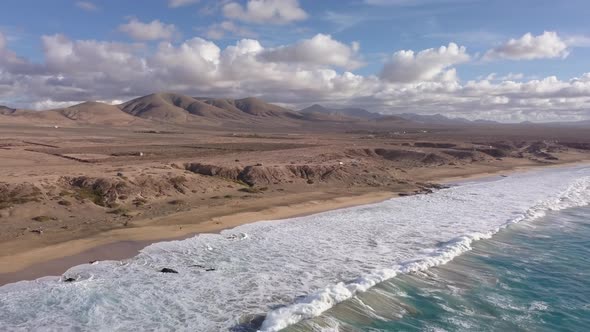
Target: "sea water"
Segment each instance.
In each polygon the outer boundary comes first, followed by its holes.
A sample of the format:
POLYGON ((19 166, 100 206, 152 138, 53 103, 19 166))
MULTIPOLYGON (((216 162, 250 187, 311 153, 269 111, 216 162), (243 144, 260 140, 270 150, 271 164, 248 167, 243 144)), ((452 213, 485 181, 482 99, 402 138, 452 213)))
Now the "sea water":
POLYGON ((551 211, 543 218, 525 221, 501 231, 490 239, 474 243, 471 251, 457 257, 452 262, 424 271, 402 274, 378 285, 352 299, 342 302, 315 318, 291 325, 286 331, 462 331, 590 331, 590 207, 551 211))
POLYGON ((588 325, 588 211, 585 207, 590 201, 590 167, 575 167, 535 171, 462 184, 427 195, 397 198, 380 203, 285 220, 253 223, 215 234, 203 234, 187 240, 158 243, 145 248, 138 256, 124 261, 108 261, 74 267, 61 276, 0 286, 0 330, 53 330, 132 331, 155 330, 218 331, 363 331, 548 330, 577 330, 588 325), (177 274, 159 273, 164 266, 176 270, 177 274), (76 278, 75 282, 63 282, 67 277, 76 278))

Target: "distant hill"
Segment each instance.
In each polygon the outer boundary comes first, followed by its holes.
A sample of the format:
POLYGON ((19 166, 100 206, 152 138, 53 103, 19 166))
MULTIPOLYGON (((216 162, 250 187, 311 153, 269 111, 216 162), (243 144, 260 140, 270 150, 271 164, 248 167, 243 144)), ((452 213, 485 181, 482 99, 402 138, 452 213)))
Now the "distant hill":
POLYGON ((146 119, 174 123, 184 123, 194 121, 210 120, 215 121, 222 120, 251 121, 265 118, 284 119, 303 119, 302 115, 296 112, 264 101, 253 97, 241 99, 225 99, 194 97, 170 93, 158 93, 134 99, 118 106, 128 114, 146 119))
POLYGON ((382 117, 382 115, 378 113, 373 113, 361 108, 328 108, 318 104, 313 105, 299 111, 300 113, 309 114, 320 114, 352 117, 359 119, 376 119, 382 117))
POLYGON ((472 121, 464 118, 450 118, 443 115, 442 114, 426 115, 411 113, 405 113, 401 114, 398 114, 398 116, 407 120, 412 121, 418 123, 438 125, 444 125, 479 124, 498 124, 498 122, 487 120, 476 120, 472 121))
POLYGON ((3 105, 0 105, 0 114, 3 115, 9 115, 13 113, 16 110, 3 105))
POLYGON ((127 113, 141 118, 165 122, 182 123, 189 121, 191 115, 215 118, 220 117, 224 117, 224 111, 216 107, 212 106, 188 96, 178 94, 166 93, 156 93, 134 99, 118 106, 120 109, 127 113))
MULTIPOLYGON (((371 112, 361 108, 330 108, 317 104, 298 111, 279 106, 254 97, 240 99, 220 98, 194 97, 173 93, 155 93, 128 101, 119 105, 113 105, 97 102, 86 102, 69 107, 43 111, 23 110, 0 105, 0 123, 16 123, 42 125, 103 125, 124 126, 134 124, 189 124, 213 127, 227 126, 227 128, 278 128, 282 127, 303 128, 310 125, 319 128, 354 128, 360 126, 379 128, 429 126, 499 125, 498 122, 486 120, 470 120, 463 118, 450 118, 441 114, 427 115, 411 113, 388 115, 371 112)), ((512 125, 566 127, 590 127, 590 120, 574 122, 566 122, 538 123, 524 122, 512 125)))
MULTIPOLYGON (((552 122, 548 122, 542 124, 546 126, 561 127, 575 127, 590 128, 590 120, 583 120, 581 121, 570 121, 552 122)), ((529 121, 524 121, 519 123, 522 125, 534 125, 536 124, 529 121)))
POLYGON ((304 119, 299 113, 280 106, 268 103, 260 99, 252 97, 239 99, 226 99, 204 98, 196 98, 196 99, 216 107, 236 114, 239 112, 252 116, 259 117, 267 117, 293 119, 304 119))
POLYGON ((87 102, 65 108, 40 111, 13 109, 4 106, 0 106, 0 114, 2 117, 0 121, 10 123, 18 123, 42 125, 61 125, 74 124, 97 125, 110 125, 114 126, 125 125, 135 122, 141 121, 141 119, 130 115, 120 110, 118 107, 103 103, 95 102, 87 102))
POLYGON ((50 111, 47 112, 54 112, 60 114, 68 119, 79 123, 90 124, 115 125, 123 125, 138 121, 137 118, 124 112, 116 106, 98 102, 85 102, 67 108, 50 111))

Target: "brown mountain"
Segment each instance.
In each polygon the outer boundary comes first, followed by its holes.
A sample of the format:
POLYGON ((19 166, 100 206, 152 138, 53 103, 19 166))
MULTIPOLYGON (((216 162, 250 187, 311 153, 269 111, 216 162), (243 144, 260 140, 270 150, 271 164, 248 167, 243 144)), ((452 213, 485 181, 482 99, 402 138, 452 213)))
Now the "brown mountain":
POLYGON ((197 98, 208 104, 233 112, 239 111, 248 115, 256 117, 272 117, 277 118, 300 119, 304 119, 299 113, 280 106, 268 103, 260 99, 252 97, 248 98, 240 99, 223 99, 197 98))
MULTIPOLYGON (((174 125, 175 124, 198 125, 209 127, 245 128, 264 127, 272 128, 285 127, 305 127, 314 126, 318 128, 328 126, 336 128, 347 128, 356 124, 374 122, 373 120, 347 114, 333 110, 308 110, 304 112, 298 112, 252 97, 240 99, 208 98, 198 98, 172 93, 156 93, 134 99, 116 106, 95 102, 87 102, 66 108, 42 111, 15 110, 8 107, 0 107, 0 123, 29 123, 55 125, 119 125, 159 123, 174 125)), ((363 113, 371 113, 354 109, 354 114, 363 113)))
POLYGON ((11 109, 6 110, 0 111, 0 114, 2 114, 2 118, 0 120, 3 123, 15 123, 32 124, 41 125, 45 124, 50 125, 60 125, 71 121, 66 118, 61 114, 54 110, 48 111, 35 111, 31 110, 11 109))
POLYGON ((189 97, 165 93, 157 93, 137 98, 119 105, 120 109, 129 114, 146 119, 168 122, 186 122, 189 114, 187 110, 186 110, 195 100, 189 97))
POLYGON ((91 124, 114 125, 123 125, 138 121, 139 119, 122 111, 122 110, 115 106, 98 102, 86 102, 81 104, 75 105, 67 108, 49 111, 47 112, 55 112, 70 120, 78 123, 91 124))
POLYGON ((16 110, 3 105, 0 105, 0 115, 9 115, 11 114, 16 110))
POLYGON ((352 118, 361 119, 376 119, 381 117, 381 114, 377 113, 370 112, 364 109, 358 108, 328 108, 318 104, 313 105, 299 111, 300 112, 306 114, 320 114, 352 118))
POLYGON ((74 124, 97 125, 110 125, 115 126, 122 125, 126 125, 137 122, 142 120, 121 111, 118 107, 98 102, 87 102, 65 108, 40 111, 12 109, 7 107, 0 108, 0 114, 2 117, 0 121, 8 123, 31 123, 39 125, 63 125, 74 124))

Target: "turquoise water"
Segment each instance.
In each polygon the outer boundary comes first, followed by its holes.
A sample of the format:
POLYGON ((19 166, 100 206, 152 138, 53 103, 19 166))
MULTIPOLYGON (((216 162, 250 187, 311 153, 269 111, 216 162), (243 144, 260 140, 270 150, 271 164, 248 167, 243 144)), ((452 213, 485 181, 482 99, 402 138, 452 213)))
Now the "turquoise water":
POLYGON ((342 303, 313 320, 292 326, 288 331, 303 331, 316 330, 319 326, 340 331, 590 331, 590 206, 547 213, 546 217, 511 226, 495 235, 490 239, 479 241, 473 245, 473 250, 455 258, 451 263, 422 272, 402 275, 380 284, 357 298, 342 303))

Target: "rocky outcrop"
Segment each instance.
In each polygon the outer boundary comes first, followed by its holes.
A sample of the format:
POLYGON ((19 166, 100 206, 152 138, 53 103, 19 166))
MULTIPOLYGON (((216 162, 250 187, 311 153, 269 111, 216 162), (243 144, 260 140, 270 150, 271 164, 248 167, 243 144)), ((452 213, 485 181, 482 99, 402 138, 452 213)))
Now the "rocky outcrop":
POLYGON ((237 168, 229 168, 221 166, 192 163, 185 165, 186 169, 192 172, 203 175, 223 178, 244 183, 250 186, 265 184, 291 183, 297 181, 344 181, 352 176, 345 168, 340 165, 277 165, 271 166, 255 165, 247 166, 241 169, 237 168))
POLYGON ((582 150, 590 150, 590 143, 572 142, 561 142, 560 144, 567 147, 582 150))
POLYGON ((240 173, 240 168, 231 168, 214 165, 197 163, 190 163, 185 165, 185 169, 194 173, 209 176, 214 176, 233 180, 237 180, 240 173))
POLYGON ((471 161, 476 160, 477 156, 475 152, 466 150, 443 150, 442 152, 460 160, 467 160, 471 161))
POLYGON ((158 272, 165 273, 169 273, 178 274, 178 271, 175 270, 170 268, 163 268, 158 272))
POLYGON ((413 144, 415 147, 432 148, 441 148, 445 149, 452 148, 456 147, 456 144, 448 143, 444 143, 424 142, 417 142, 413 144))
POLYGON ((132 193, 132 191, 127 183, 122 180, 110 178, 94 178, 83 176, 80 177, 68 178, 63 179, 72 187, 77 190, 80 198, 88 199, 97 205, 102 206, 110 206, 118 200, 120 196, 127 196, 132 193))
POLYGON ((29 202, 39 201, 42 195, 41 189, 30 183, 13 184, 5 183, 0 183, 0 209, 11 207, 12 205, 21 204, 29 202))
POLYGON ((477 151, 485 154, 495 158, 501 158, 508 157, 510 152, 500 149, 495 148, 491 147, 493 148, 480 148, 476 149, 477 151))

